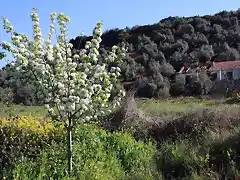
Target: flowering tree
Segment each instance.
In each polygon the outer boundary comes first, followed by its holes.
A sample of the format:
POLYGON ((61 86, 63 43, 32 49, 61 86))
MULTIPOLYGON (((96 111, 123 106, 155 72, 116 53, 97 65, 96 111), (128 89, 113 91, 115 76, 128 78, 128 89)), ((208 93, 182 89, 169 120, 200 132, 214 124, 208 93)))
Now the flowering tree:
POLYGON ((102 22, 98 23, 93 32, 93 36, 92 40, 86 43, 85 48, 73 54, 72 47, 67 38, 67 33, 66 24, 71 20, 63 14, 51 13, 50 17, 51 21, 50 26, 50 31, 46 40, 44 40, 39 26, 39 18, 35 8, 31 14, 33 24, 33 39, 31 40, 25 35, 16 33, 8 20, 3 17, 4 28, 11 36, 11 43, 2 42, 2 48, 12 53, 16 60, 13 66, 27 78, 31 78, 32 80, 41 90, 39 95, 45 100, 46 107, 49 113, 52 117, 54 123, 64 122, 66 128, 68 133, 68 155, 69 171, 72 172, 72 130, 77 124, 96 119, 111 111, 119 105, 121 100, 125 93, 121 90, 111 103, 109 99, 113 85, 117 80, 120 75, 120 67, 108 67, 109 62, 120 62, 124 57, 126 52, 124 48, 113 46, 111 52, 108 53, 108 58, 102 59, 99 54, 99 46, 101 41, 102 29, 102 22), (55 33, 56 28, 55 23, 56 19, 60 29, 60 33, 57 37, 57 42, 53 47, 52 42, 52 38, 55 33))

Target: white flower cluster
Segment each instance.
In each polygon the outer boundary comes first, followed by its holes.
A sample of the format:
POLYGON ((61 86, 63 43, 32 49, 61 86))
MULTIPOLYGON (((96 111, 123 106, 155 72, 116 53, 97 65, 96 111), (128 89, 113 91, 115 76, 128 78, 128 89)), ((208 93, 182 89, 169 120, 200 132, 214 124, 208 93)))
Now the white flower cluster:
MULTIPOLYGON (((67 33, 66 24, 71 20, 63 14, 51 13, 50 18, 51 22, 50 29, 47 40, 44 40, 40 28, 38 15, 34 10, 31 15, 33 23, 33 40, 29 41, 25 35, 14 33, 14 30, 7 19, 3 18, 4 26, 6 32, 11 34, 12 45, 6 42, 2 43, 4 49, 10 51, 16 59, 15 68, 26 76, 30 76, 34 79, 41 89, 46 101, 46 107, 51 115, 58 116, 60 120, 65 121, 71 118, 82 122, 97 118, 112 110, 120 105, 121 98, 125 95, 125 91, 120 91, 113 101, 109 103, 109 99, 113 85, 120 76, 120 67, 112 67, 109 73, 107 65, 99 61, 99 49, 101 41, 102 29, 103 23, 99 22, 93 31, 93 39, 85 44, 85 49, 83 49, 77 54, 72 54, 72 44, 70 44, 67 38, 67 33), (52 38, 55 31, 55 19, 58 23, 60 28, 60 34, 54 47, 52 44, 52 38), (81 71, 76 71, 77 67, 81 71)), ((114 46, 105 62, 120 61, 125 55, 125 49, 121 49, 116 46, 114 46)))

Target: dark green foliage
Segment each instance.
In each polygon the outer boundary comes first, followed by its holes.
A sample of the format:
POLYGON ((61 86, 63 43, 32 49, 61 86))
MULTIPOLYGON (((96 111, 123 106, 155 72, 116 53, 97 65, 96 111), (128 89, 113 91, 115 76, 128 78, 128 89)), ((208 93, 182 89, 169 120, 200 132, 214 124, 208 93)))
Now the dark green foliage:
MULTIPOLYGON (((128 49, 128 54, 121 65, 122 73, 122 79, 125 83, 131 81, 135 83, 136 76, 144 74, 146 78, 139 83, 135 84, 137 89, 141 89, 138 95, 144 97, 157 97, 168 96, 170 88, 174 95, 195 95, 208 94, 212 83, 204 81, 208 87, 205 89, 203 81, 193 81, 190 85, 187 81, 184 92, 176 90, 177 84, 171 81, 178 71, 184 66, 191 68, 191 74, 196 76, 198 67, 208 65, 213 61, 223 61, 238 60, 240 57, 240 38, 239 11, 230 11, 232 12, 223 11, 211 16, 177 17, 168 17, 152 25, 138 26, 134 26, 133 28, 117 29, 108 30, 103 34, 100 53, 104 59, 107 54, 107 50, 114 45, 124 44, 128 49), (153 79, 156 75, 158 80, 153 79)), ((23 103, 27 105, 34 105, 42 103, 38 95, 36 95, 38 91, 31 82, 31 80, 23 80, 17 72, 11 72, 9 66, 2 70, 0 76, 0 82, 2 86, 11 88, 14 95, 13 102, 18 103, 23 103), (6 78, 3 82, 2 78, 6 78)), ((73 52, 84 47, 86 41, 90 40, 91 37, 82 36, 70 40, 74 47, 73 52)))
POLYGON ((14 95, 12 89, 7 87, 8 88, 4 88, 0 87, 0 102, 8 105, 12 103, 13 101, 14 95))
POLYGON ((183 74, 179 74, 175 76, 175 83, 173 83, 171 84, 170 93, 172 96, 176 96, 183 95, 185 92, 186 76, 183 74))
POLYGON ((189 149, 190 144, 185 142, 177 143, 172 143, 174 142, 169 143, 167 142, 162 144, 159 150, 159 151, 158 167, 162 170, 162 174, 164 178, 169 179, 191 179, 192 174, 196 174, 199 173, 202 168, 207 165, 208 161, 207 157, 204 157, 200 155, 200 153, 193 149, 189 149))
MULTIPOLYGON (((129 29, 120 30, 118 29, 105 32, 103 36, 103 41, 102 45, 107 49, 114 42, 119 42, 124 41, 134 48, 131 51, 139 53, 147 53, 151 55, 159 51, 163 52, 167 61, 176 52, 180 52, 190 57, 190 53, 209 44, 214 49, 206 51, 213 51, 213 55, 219 55, 219 53, 228 50, 222 45, 226 44, 230 47, 228 55, 229 54, 231 58, 238 57, 238 47, 239 32, 240 30, 238 21, 240 12, 233 12, 221 12, 212 16, 205 16, 201 17, 199 16, 183 18, 179 17, 170 17, 162 20, 158 23, 152 25, 140 26, 129 29), (114 33, 119 35, 113 36, 114 33), (122 38, 118 37, 122 34, 122 38), (112 43, 108 42, 112 41, 112 43)), ((76 40, 72 39, 71 41, 74 45, 75 49, 80 42, 80 47, 84 44, 77 38, 76 40)), ((84 38, 88 40, 88 37, 84 38)), ((195 60, 199 62, 199 59, 195 60)), ((177 63, 183 63, 182 61, 177 63)))
MULTIPOLYGON (((123 74, 123 79, 126 81, 131 81, 136 74, 142 73, 146 73, 148 78, 145 83, 139 83, 138 88, 149 89, 149 92, 141 93, 141 95, 146 97, 153 96, 158 97, 156 91, 162 91, 167 88, 168 83, 160 86, 151 81, 151 76, 156 73, 160 73, 164 77, 168 77, 164 80, 171 81, 170 75, 174 74, 174 70, 179 71, 182 66, 187 66, 194 70, 201 65, 206 65, 212 61, 221 61, 238 60, 239 56, 240 46, 239 42, 240 38, 240 28, 239 23, 240 11, 232 11, 230 12, 224 11, 211 16, 178 17, 172 17, 166 18, 157 23, 152 25, 138 26, 121 30, 117 29, 105 32, 103 35, 102 47, 108 49, 111 44, 124 42, 129 48, 130 57, 129 55, 122 66, 123 74)), ((192 94, 195 95, 205 93, 205 90, 201 91, 197 88, 204 86, 201 80, 188 85, 193 87, 192 94)), ((83 47, 83 43, 77 38, 71 40, 71 41, 76 49, 83 47)), ((174 89, 176 85, 174 83, 172 89, 174 89)), ((183 94, 189 94, 188 90, 183 94)), ((84 39, 88 39, 90 37, 84 37, 84 39)), ((210 81, 207 86, 210 87, 210 81)))
POLYGON ((160 74, 162 73, 156 73, 152 75, 153 76, 143 78, 139 80, 138 79, 137 86, 137 95, 141 97, 149 97, 147 98, 156 97, 168 97, 169 95, 169 82, 160 74))
MULTIPOLYGON (((142 177, 139 179, 154 179, 157 174, 154 164, 155 147, 151 144, 145 144, 141 142, 138 142, 132 138, 129 134, 123 133, 117 133, 111 134, 93 125, 81 125, 74 133, 73 153, 74 159, 74 166, 73 179, 115 179, 134 179, 138 177, 142 177)), ((54 142, 50 146, 45 148, 41 153, 40 157, 38 157, 33 161, 29 159, 23 161, 16 166, 12 172, 14 177, 17 179, 49 179, 50 177, 56 179, 62 179, 67 177, 67 158, 64 143, 58 143, 54 142)))
POLYGON ((7 66, 3 68, 0 72, 0 88, 1 86, 0 93, 1 97, 0 98, 0 102, 3 103, 11 103, 29 105, 42 105, 42 100, 39 95, 39 90, 35 84, 33 83, 32 79, 25 79, 20 72, 18 72, 14 69, 14 65, 12 65, 8 64, 7 66))
POLYGON ((210 163, 213 164, 212 170, 213 169, 216 171, 220 171, 222 177, 228 177, 234 179, 234 177, 235 175, 240 173, 239 169, 240 167, 240 161, 239 157, 240 152, 239 139, 239 133, 236 134, 226 139, 224 142, 220 143, 215 143, 212 148, 210 152, 210 163))

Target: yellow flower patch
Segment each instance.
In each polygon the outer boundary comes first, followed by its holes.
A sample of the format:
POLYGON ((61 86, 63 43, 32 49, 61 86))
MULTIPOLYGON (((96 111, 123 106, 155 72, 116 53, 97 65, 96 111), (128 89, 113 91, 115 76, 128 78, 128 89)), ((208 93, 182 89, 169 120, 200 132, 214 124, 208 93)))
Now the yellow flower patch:
POLYGON ((23 116, 19 117, 14 117, 4 118, 0 119, 0 129, 4 128, 5 127, 13 130, 27 132, 41 135, 46 136, 52 135, 56 132, 62 131, 64 127, 65 126, 59 126, 58 128, 54 127, 53 123, 52 123, 50 118, 46 119, 45 119, 38 117, 26 116, 23 116))

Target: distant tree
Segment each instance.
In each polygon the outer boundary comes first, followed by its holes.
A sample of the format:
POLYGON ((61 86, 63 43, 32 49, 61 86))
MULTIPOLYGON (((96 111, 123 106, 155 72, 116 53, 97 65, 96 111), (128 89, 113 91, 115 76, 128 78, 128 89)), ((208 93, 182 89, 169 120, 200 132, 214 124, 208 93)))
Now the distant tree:
POLYGON ((218 55, 217 60, 222 61, 228 61, 235 60, 239 60, 240 56, 238 50, 234 48, 226 48, 228 49, 224 49, 226 50, 222 52, 218 55))
POLYGON ((198 54, 198 60, 201 64, 202 62, 203 64, 208 62, 211 61, 212 58, 215 54, 212 46, 210 45, 204 45, 200 47, 198 54))
POLYGON ((194 27, 190 24, 182 24, 181 26, 180 24, 177 30, 177 33, 181 35, 186 34, 190 34, 194 33, 194 27))
POLYGON ((203 71, 199 73, 199 78, 198 82, 200 83, 202 89, 202 93, 201 94, 207 95, 211 90, 213 86, 213 84, 209 77, 206 73, 207 72, 203 71))
POLYGON ((175 78, 175 82, 171 84, 170 93, 173 96, 177 96, 182 95, 186 92, 185 91, 186 78, 185 74, 178 74, 175 78))

